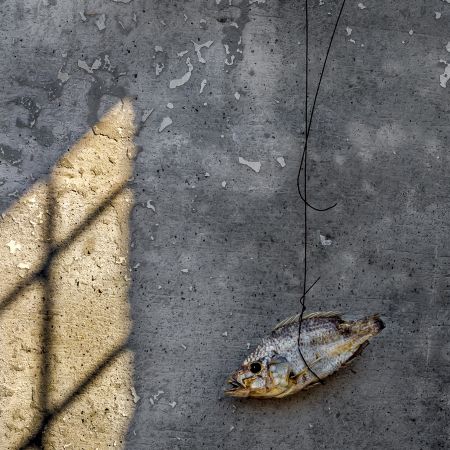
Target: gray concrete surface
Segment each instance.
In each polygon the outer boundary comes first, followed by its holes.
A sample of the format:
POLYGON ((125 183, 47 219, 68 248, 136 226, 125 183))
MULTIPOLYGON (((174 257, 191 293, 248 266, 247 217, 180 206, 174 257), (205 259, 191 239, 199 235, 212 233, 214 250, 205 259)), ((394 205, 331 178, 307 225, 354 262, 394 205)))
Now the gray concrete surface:
MULTIPOLYGON (((310 142, 310 191, 316 205, 339 204, 332 212, 310 214, 310 280, 322 276, 308 301, 308 309, 350 311, 360 314, 380 311, 388 326, 350 370, 341 371, 323 386, 281 401, 239 401, 223 398, 224 379, 247 355, 246 342, 254 346, 278 320, 295 313, 301 285, 302 214, 294 183, 302 144, 304 63, 304 12, 301 2, 286 0, 99 1, 41 0, 33 2, 2 0, 0 4, 1 37, 0 170, 2 212, 36 180, 45 176, 56 161, 98 118, 121 98, 131 97, 139 119, 146 110, 155 108, 134 139, 140 148, 130 184, 137 200, 132 219, 132 251, 133 285, 129 296, 134 324, 129 346, 134 352, 134 383, 140 398, 126 438, 127 448, 233 449, 352 448, 433 449, 450 447, 449 214, 449 122, 450 88, 439 85, 450 56, 446 46, 450 38, 450 3, 441 1, 379 0, 348 1, 323 84, 310 142), (188 72, 187 56, 194 69, 185 85, 171 89, 168 83, 188 72), (259 174, 238 163, 238 156, 262 163, 259 174), (205 63, 200 62, 192 42, 200 43, 215 41, 200 51, 205 63), (174 122, 162 132, 157 131, 165 116, 174 122), (333 241, 330 246, 321 245, 320 234, 333 241), (283 155, 287 165, 283 169, 275 159, 283 155), (79 60, 94 68, 90 74, 79 60), (146 207, 150 199, 156 211, 146 207), (200 94, 203 79, 208 82, 200 94)), ((311 78, 314 85, 337 12, 338 1, 316 0, 311 7, 311 78)))

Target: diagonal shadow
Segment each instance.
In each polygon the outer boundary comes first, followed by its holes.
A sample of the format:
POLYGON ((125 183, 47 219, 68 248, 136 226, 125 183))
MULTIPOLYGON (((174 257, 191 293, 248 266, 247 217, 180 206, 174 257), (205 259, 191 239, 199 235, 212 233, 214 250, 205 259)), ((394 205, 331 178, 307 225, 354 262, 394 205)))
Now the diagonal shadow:
MULTIPOLYGON (((116 364, 122 358, 121 364, 126 363, 125 359, 127 338, 123 340, 104 356, 70 391, 65 393, 61 401, 56 402, 50 398, 52 376, 52 353, 55 323, 54 319, 55 299, 57 295, 55 282, 55 263, 86 230, 95 229, 95 225, 101 217, 105 215, 114 202, 124 193, 127 186, 127 180, 121 183, 107 195, 105 199, 97 205, 95 209, 84 217, 81 223, 75 227, 62 239, 57 240, 56 235, 57 222, 56 217, 56 207, 58 200, 53 178, 49 177, 47 184, 47 209, 49 218, 45 231, 45 242, 49 244, 46 249, 45 258, 32 273, 7 293, 0 305, 0 320, 4 313, 22 293, 25 289, 38 279, 45 280, 45 289, 43 303, 42 338, 41 371, 41 395, 39 399, 39 409, 42 414, 37 430, 22 440, 21 448, 32 446, 44 447, 44 441, 47 430, 60 413, 73 405, 79 397, 88 392, 90 387, 103 376, 108 369, 116 364)), ((122 232, 119 220, 120 234, 122 232)))

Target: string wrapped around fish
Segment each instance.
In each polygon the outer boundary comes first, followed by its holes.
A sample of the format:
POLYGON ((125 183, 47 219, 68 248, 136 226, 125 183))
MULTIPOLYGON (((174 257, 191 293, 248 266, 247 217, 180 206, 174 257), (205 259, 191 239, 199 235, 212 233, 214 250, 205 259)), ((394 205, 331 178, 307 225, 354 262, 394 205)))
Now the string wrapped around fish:
POLYGON ((230 376, 228 380, 229 388, 224 392, 229 396, 240 397, 279 398, 294 394, 307 387, 314 385, 346 365, 368 345, 368 340, 376 335, 384 328, 384 324, 377 314, 361 319, 355 319, 332 312, 318 312, 303 316, 299 342, 298 339, 300 314, 287 319, 275 327, 270 336, 263 339, 261 344, 244 361, 240 369, 230 376), (300 354, 298 343, 302 349, 300 354))

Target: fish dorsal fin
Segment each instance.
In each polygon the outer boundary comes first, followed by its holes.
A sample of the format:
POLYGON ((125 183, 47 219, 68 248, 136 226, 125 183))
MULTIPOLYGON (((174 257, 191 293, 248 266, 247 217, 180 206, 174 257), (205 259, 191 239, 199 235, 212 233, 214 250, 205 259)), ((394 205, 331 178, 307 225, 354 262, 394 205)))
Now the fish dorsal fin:
MULTIPOLYGON (((303 320, 315 318, 323 318, 340 317, 340 314, 336 312, 330 311, 326 312, 322 312, 318 312, 310 313, 306 315, 303 316, 303 320)), ((290 325, 299 321, 300 314, 296 314, 296 315, 290 317, 280 322, 274 327, 272 331, 275 331, 283 327, 290 325)))

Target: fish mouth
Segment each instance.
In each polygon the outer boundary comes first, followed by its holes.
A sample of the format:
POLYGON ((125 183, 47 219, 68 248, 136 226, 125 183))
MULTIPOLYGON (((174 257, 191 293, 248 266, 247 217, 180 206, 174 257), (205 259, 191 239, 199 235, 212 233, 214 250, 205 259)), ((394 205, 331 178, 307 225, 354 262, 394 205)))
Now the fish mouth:
POLYGON ((230 385, 224 390, 225 395, 235 397, 244 397, 248 396, 249 392, 248 388, 245 387, 242 383, 238 381, 234 375, 228 378, 227 383, 230 385))

